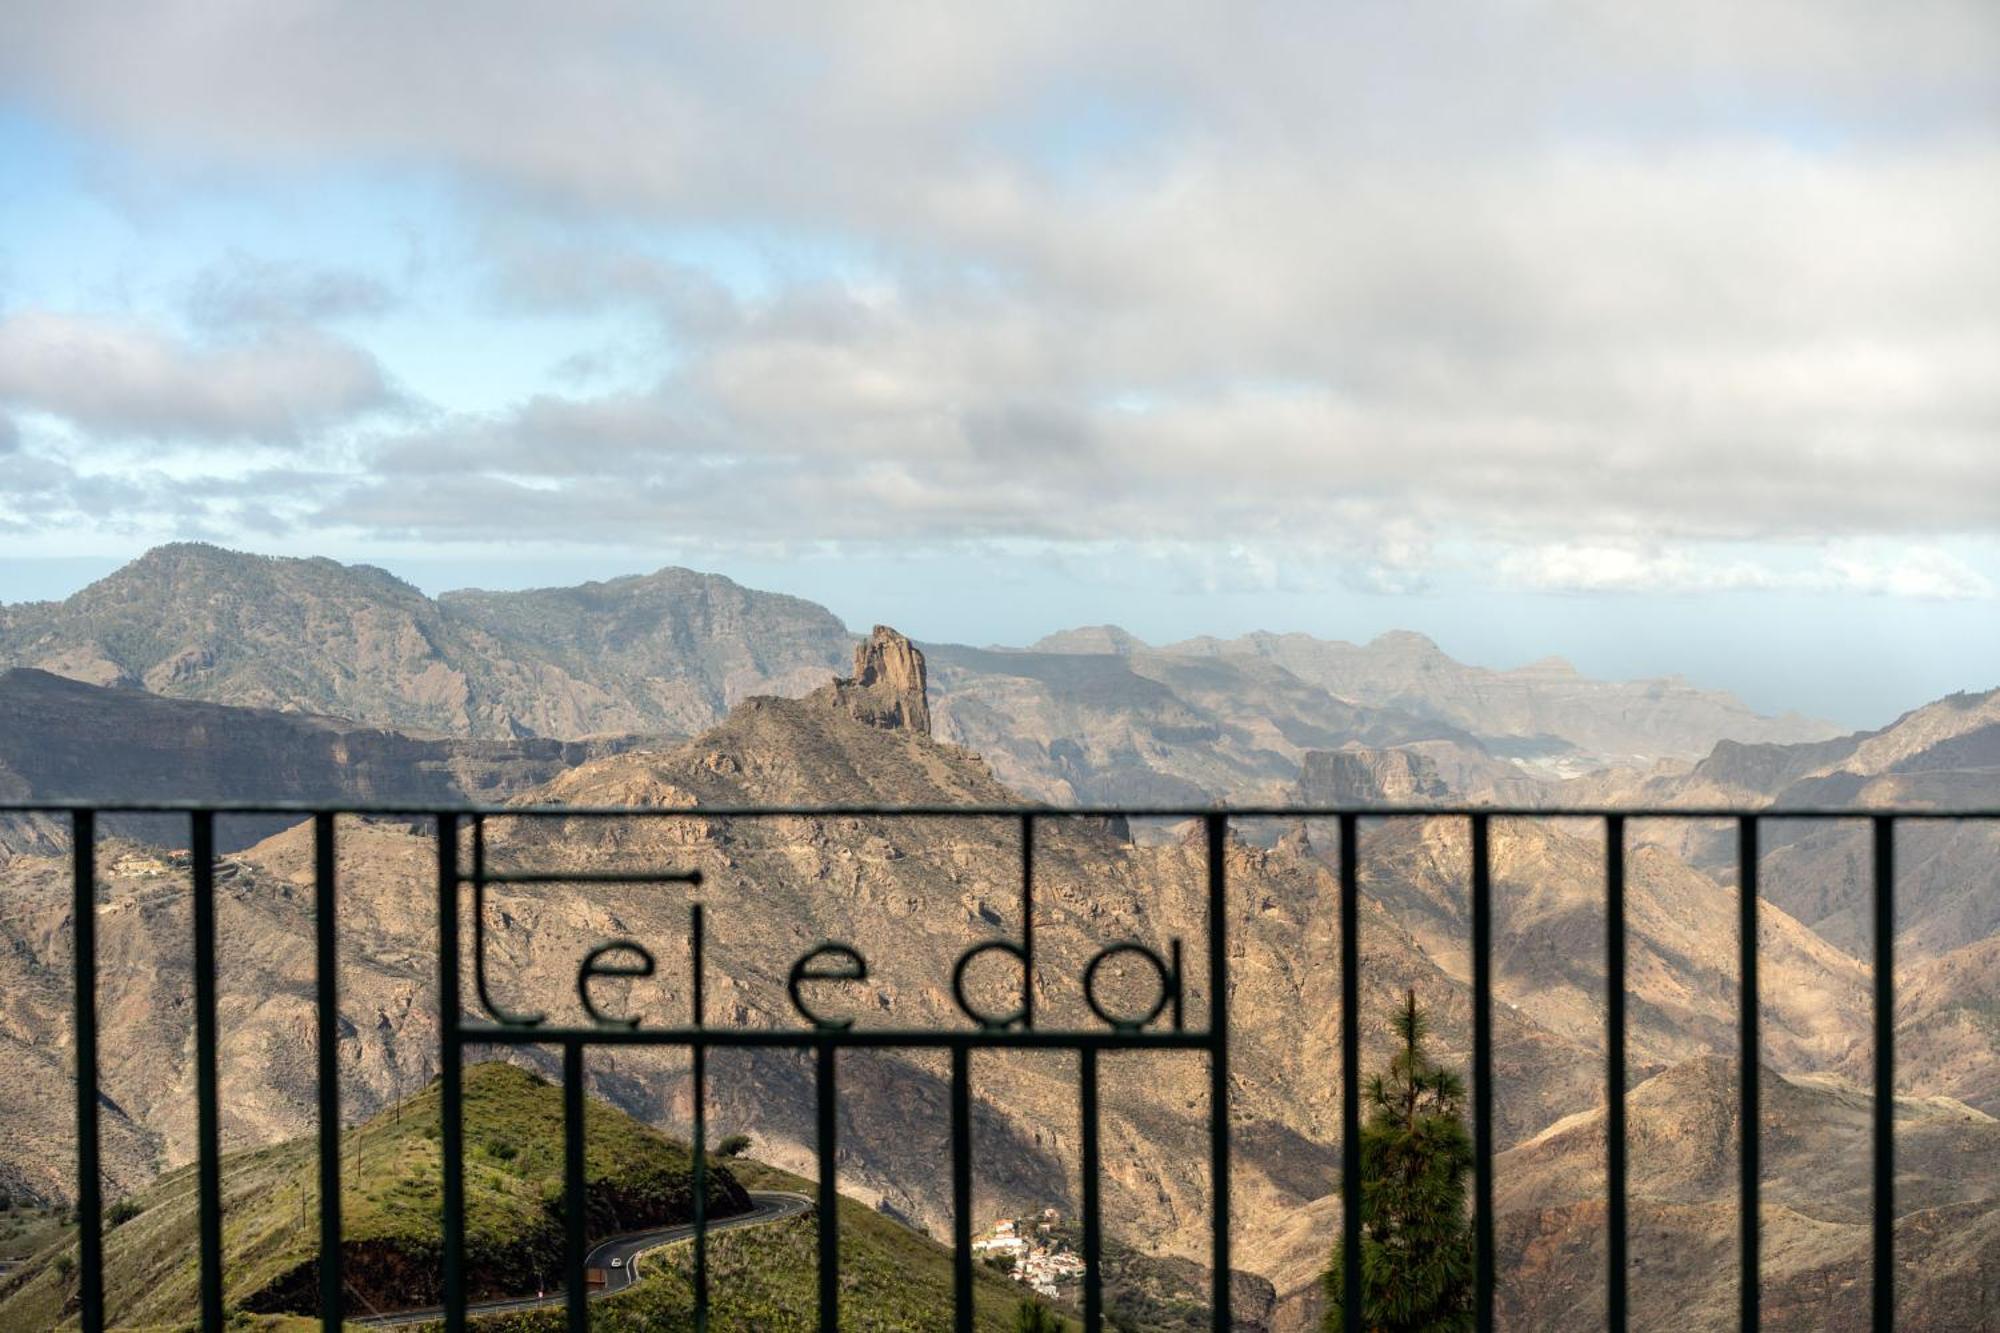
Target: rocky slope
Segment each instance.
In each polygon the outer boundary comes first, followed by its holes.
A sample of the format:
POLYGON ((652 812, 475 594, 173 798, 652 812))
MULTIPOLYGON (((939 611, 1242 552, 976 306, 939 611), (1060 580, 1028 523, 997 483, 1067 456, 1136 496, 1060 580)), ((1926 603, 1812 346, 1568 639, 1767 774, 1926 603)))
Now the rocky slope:
MULTIPOLYGON (((336 804, 398 803, 454 805, 503 799, 587 760, 639 743, 627 737, 577 743, 548 740, 478 741, 408 735, 308 714, 232 707, 87 684, 36 669, 0 670, 0 799, 19 801, 294 801, 336 804)), ((0 825, 0 860, 14 851, 55 851, 67 840, 62 824, 16 817, 0 825)), ((106 830, 185 846, 186 819, 122 816, 107 820, 106 830)), ((229 850, 256 841, 291 821, 238 816, 218 821, 218 843, 229 850)))
POLYGON ((0 606, 0 665, 31 666, 94 684, 136 686, 168 696, 353 717, 374 725, 473 737, 576 737, 610 732, 693 732, 715 721, 737 699, 763 690, 804 690, 844 659, 850 639, 840 621, 811 602, 742 588, 725 578, 676 569, 576 588, 512 593, 458 593, 436 601, 382 570, 319 559, 271 559, 196 544, 161 547, 62 602, 0 606))
POLYGON ((1456 796, 1523 804, 1546 802, 1554 780, 1611 765, 1647 769, 1663 759, 1692 763, 1725 737, 1748 742, 1814 740, 1836 729, 1799 717, 1763 718, 1724 692, 1702 691, 1680 680, 1596 682, 1553 660, 1503 673, 1457 663, 1421 635, 1393 632, 1363 647, 1298 635, 1253 634, 1236 640, 1197 639, 1155 648, 1113 625, 1049 635, 1025 651, 927 645, 934 668, 939 733, 983 755, 1010 786, 1054 802, 1280 801, 1291 793, 1308 754, 1350 748, 1423 750, 1456 796))
MULTIPOLYGON (((1729 1059, 1707 1057, 1676 1066, 1632 1090, 1628 1100, 1630 1296, 1634 1327, 1730 1328, 1735 1326, 1736 1069, 1729 1059)), ((1766 1327, 1803 1330, 1868 1328, 1871 1097, 1840 1077, 1767 1073, 1762 1084, 1763 1303, 1766 1327)), ((1993 1226, 2000 1176, 1985 1167, 2000 1151, 2000 1121, 1945 1098, 1899 1098, 1896 1110, 1897 1160, 1898 1328, 1951 1329, 1988 1326, 2000 1294, 2000 1229, 1993 1226)), ((1595 1110, 1558 1123, 1496 1161, 1496 1198, 1503 1244, 1521 1256, 1504 1281, 1500 1300, 1510 1326, 1553 1330, 1602 1327, 1604 1118, 1595 1110)))
MULTIPOLYGON (((1361 709, 1267 662, 1183 658, 1142 651, 1105 652, 973 649, 955 645, 928 645, 937 735, 978 753, 1011 788, 1056 804, 1274 803, 1284 799, 1309 751, 1355 744, 1377 747, 1433 741, 1481 754, 1479 741, 1455 726, 1391 709, 1361 709)), ((1503 764, 1510 774, 1529 782, 1527 773, 1503 764)))
MULTIPOLYGON (((755 694, 797 695, 817 687, 847 657, 853 637, 830 611, 801 598, 743 588, 725 577, 668 567, 651 574, 567 587, 508 592, 463 591, 443 593, 438 605, 455 620, 482 628, 516 652, 550 662, 574 679, 591 681, 648 721, 646 729, 691 732, 713 723, 738 701, 755 694)), ((635 729, 623 722, 590 730, 635 729)))
MULTIPOLYGON (((1899 1072, 1911 1091, 1959 1096, 1987 1111, 2000 1113, 2000 1026, 1995 1019, 2000 973, 2000 820, 1941 820, 1897 825, 1895 893, 1899 1072)), ((1673 806, 1733 804, 1756 808, 1915 806, 1946 810, 1996 808, 2000 786, 2000 691, 1954 695, 1914 710, 1883 729, 1797 746, 1720 744, 1699 765, 1635 778, 1609 773, 1574 785, 1564 798, 1673 806)), ((1769 902, 1857 961, 1872 956, 1873 884, 1872 831, 1864 820, 1826 821, 1764 820, 1760 891, 1769 902)), ((1651 821, 1633 826, 1634 836, 1726 879, 1734 876, 1733 830, 1696 821, 1651 821)), ((1858 1075, 1865 1071, 1866 1051, 1858 1051, 1838 1066, 1858 1075)))
MULTIPOLYGON (((866 982, 826 987, 818 1002, 865 1025, 964 1025, 950 993, 951 962, 970 944, 1018 934, 1018 832, 1012 821, 799 818, 761 821, 684 817, 626 820, 510 816, 489 821, 485 845, 492 865, 525 869, 699 867, 709 912, 710 1018, 734 1026, 798 1025, 785 985, 791 960, 824 938, 849 942, 869 960, 866 982)), ((1238 1262, 1274 1283, 1286 1317, 1302 1317, 1333 1232, 1339 1075, 1337 896, 1328 830, 1308 825, 1267 846, 1229 842, 1238 1262)), ((880 628, 856 650, 852 674, 801 699, 753 697, 695 741, 591 758, 519 796, 534 803, 680 808, 758 803, 996 804, 1019 799, 972 755, 927 734, 929 665, 901 636, 880 628)), ((1601 1097, 1601 860, 1590 830, 1526 823, 1496 828, 1496 1106, 1503 1145, 1521 1142, 1601 1097)), ((224 1142, 245 1147, 303 1131, 311 1122, 311 843, 294 828, 231 856, 221 880, 224 1142)), ((111 842, 101 851, 105 1092, 132 1131, 116 1162, 132 1179, 186 1160, 192 1140, 186 876, 143 848, 111 842)), ((349 1118, 369 1114, 435 1072, 434 842, 427 829, 345 820, 340 829, 344 1095, 349 1118)), ((1112 940, 1185 941, 1185 1002, 1191 1025, 1206 1011, 1204 849, 1197 824, 1134 840, 1125 829, 1051 818, 1038 833, 1034 993, 1042 1025, 1094 1025, 1078 987, 1089 954, 1112 940)), ((653 977, 597 984, 598 1003, 663 1024, 687 1014, 686 890, 588 885, 496 886, 487 905, 489 980, 497 1003, 575 1020, 575 972, 586 950, 612 936, 641 940, 660 961, 653 977)), ((1469 1014, 1463 897, 1468 854, 1462 825, 1395 821, 1364 834, 1361 941, 1366 1059, 1381 1063, 1383 1020, 1406 986, 1436 1013, 1441 1051, 1463 1062, 1469 1014)), ((52 1084, 67 1041, 68 863, 25 853, 0 872, 0 1032, 33 1056, 0 1076, 8 1162, 48 1195, 63 1190, 70 1090, 52 1084)), ((1633 1073, 1732 1046, 1733 896, 1721 881, 1643 848, 1631 862, 1633 1073)), ((1197 1057, 1105 1061, 1106 1220, 1115 1233, 1154 1252, 1200 1261, 1206 1244, 1205 1069, 1197 1057)), ((916 1053, 842 1059, 842 1187, 940 1230, 948 1217, 946 1086, 942 1063, 916 1053)), ((975 1060, 980 1208, 1073 1207, 1077 1137, 1074 1065, 1067 1057, 998 1053, 975 1060)), ((1853 1057, 1865 1017, 1866 971, 1778 909, 1765 909, 1767 1054, 1783 1069, 1805 1073, 1853 1057)), ((743 1127, 779 1163, 810 1168, 814 1127, 811 1067, 787 1055, 714 1056, 710 1120, 717 1133, 743 1127)), ((592 1076, 603 1093, 652 1123, 683 1127, 691 1114, 685 1063, 668 1053, 616 1047, 592 1053, 592 1076)), ((1019 980, 995 957, 972 974, 980 1003, 1010 1009, 1019 980)), ((1112 1003, 1147 1003, 1146 976, 1112 969, 1112 1003)))
POLYGON ((1353 743, 1336 750, 1308 750, 1301 758, 1299 776, 1289 796, 1300 806, 1483 804, 1532 807, 1549 802, 1553 787, 1515 764, 1495 757, 1482 747, 1449 740, 1412 742, 1381 750, 1353 743))
POLYGON ((2000 786, 2000 689, 1952 695, 1911 710, 1883 728, 1799 743, 1749 743, 1738 740, 1720 740, 1696 763, 1662 763, 1649 771, 1604 772, 1569 784, 1576 799, 1662 806, 1730 805, 1739 804, 1802 807, 1910 803, 1956 808, 1992 803, 2000 786))
MULTIPOLYGON (((844 939, 869 958, 870 979, 828 999, 866 1024, 963 1025, 950 993, 951 961, 969 944, 1017 932, 1018 832, 1011 823, 967 820, 600 821, 509 818, 491 823, 487 850, 496 866, 699 866, 708 877, 712 1013, 720 1023, 794 1025, 785 969, 817 939, 844 939)), ((1230 843, 1237 1190, 1245 1267, 1256 1268, 1285 1217, 1332 1186, 1338 1085, 1337 958, 1331 878, 1305 836, 1269 849, 1230 843)), ((979 762, 923 733, 921 656, 885 630, 863 645, 854 675, 803 700, 753 698, 695 743, 598 759, 562 774, 524 800, 656 807, 861 799, 898 803, 992 803, 1016 800, 979 762)), ((300 828, 234 855, 221 878, 224 1138, 232 1147, 270 1141, 311 1123, 311 843, 300 828)), ((350 1116, 373 1111, 434 1069, 433 920, 433 843, 424 830, 347 820, 340 828, 344 1091, 350 1116)), ((186 1161, 193 1133, 186 997, 189 926, 184 876, 139 848, 104 848, 105 1092, 151 1135, 158 1167, 186 1161)), ((1050 820, 1038 839, 1036 996, 1042 1024, 1094 1024, 1077 987, 1089 954, 1112 940, 1187 941, 1186 1005, 1193 1023, 1205 1009, 1203 846, 1183 836, 1141 848, 1110 827, 1050 820)), ((490 982, 500 1003, 572 1017, 574 972, 586 949, 614 935, 641 939, 662 961, 655 978, 599 986, 599 1003, 662 1023, 686 1013, 684 893, 520 885, 490 895, 490 982)), ((1205 1075, 1199 1058, 1105 1062, 1107 1214, 1117 1232, 1159 1252, 1198 1259, 1206 1252, 1205 1075)), ((943 1067, 920 1055, 851 1056, 843 1062, 842 1184, 936 1228, 947 1218, 943 1067)), ((976 1060, 981 1207, 1073 1206, 1076 1142, 1074 1064, 1064 1056, 994 1055, 976 1060)), ((20 856, 7 869, 0 970, 6 1032, 48 1051, 41 1068, 59 1068, 67 1027, 67 865, 62 859, 20 856)), ((813 1120, 810 1068, 787 1056, 714 1057, 714 1125, 751 1130, 778 1161, 810 1165, 813 1120)), ((1596 1095, 1581 1050, 1510 1010, 1498 1018, 1509 1093, 1502 1119, 1511 1142, 1596 1095)), ((1362 947, 1369 1014, 1385 1014, 1404 986, 1416 986, 1438 1012, 1442 1042, 1463 1054, 1468 997, 1371 898, 1364 906, 1362 947)), ((690 1097, 683 1063, 668 1054, 621 1048, 592 1055, 593 1077, 618 1103, 658 1123, 685 1124, 690 1097)), ((42 1193, 56 1192, 67 1168, 62 1089, 34 1114, 53 1122, 37 1144, 42 1193)), ((1145 977, 1111 968, 1107 999, 1143 1007, 1145 977)), ((983 1004, 1009 1005, 1007 968, 973 976, 983 1004)))

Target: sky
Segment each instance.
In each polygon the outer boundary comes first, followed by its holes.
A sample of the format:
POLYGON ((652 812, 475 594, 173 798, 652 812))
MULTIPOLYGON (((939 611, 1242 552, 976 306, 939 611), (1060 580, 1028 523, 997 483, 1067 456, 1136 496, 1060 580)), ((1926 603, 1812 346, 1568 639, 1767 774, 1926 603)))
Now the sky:
POLYGON ((885 620, 921 638, 1022 644, 1063 626, 1114 621, 1153 641, 1268 628, 1352 639, 1412 627, 1466 660, 1503 667, 1559 652, 1593 675, 1684 674, 1765 707, 1872 726, 1945 691, 2000 685, 2000 6, 1972 3, 1687 3, 907 5, 99 4, 0 7, 0 602, 62 596, 162 540, 379 563, 431 590, 566 583, 682 563, 824 602, 855 627, 885 620))

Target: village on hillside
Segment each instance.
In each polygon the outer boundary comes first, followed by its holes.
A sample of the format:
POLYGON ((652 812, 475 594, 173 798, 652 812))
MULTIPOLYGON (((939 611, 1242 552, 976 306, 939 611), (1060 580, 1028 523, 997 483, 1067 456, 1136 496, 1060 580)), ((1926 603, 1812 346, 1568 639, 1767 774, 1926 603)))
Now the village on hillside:
POLYGON ((1028 1287, 1041 1297, 1055 1299, 1069 1294, 1063 1288, 1080 1280, 1085 1270, 1084 1260, 1060 1234, 1061 1214, 1051 1206, 1032 1219, 1000 1218, 972 1242, 975 1255, 1028 1287))

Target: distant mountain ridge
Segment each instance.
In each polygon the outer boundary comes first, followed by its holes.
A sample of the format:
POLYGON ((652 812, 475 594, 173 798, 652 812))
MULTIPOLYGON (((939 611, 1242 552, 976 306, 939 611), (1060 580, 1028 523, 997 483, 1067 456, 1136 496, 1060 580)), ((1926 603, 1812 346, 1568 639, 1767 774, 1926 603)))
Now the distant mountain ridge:
POLYGON ((1365 709, 1336 698, 1274 664, 1255 661, 1184 659, 1148 652, 1127 654, 981 649, 927 643, 937 734, 984 756, 1001 779, 1028 796, 1058 804, 1195 804, 1281 800, 1294 783, 1306 753, 1354 744, 1381 747, 1432 741, 1455 742, 1472 752, 1481 749, 1478 739, 1458 727, 1391 708, 1365 709))
POLYGON ((1760 715, 1726 691, 1703 690, 1676 676, 1634 681, 1602 681, 1584 677, 1567 661, 1554 655, 1508 671, 1472 666, 1449 657, 1429 637, 1407 630, 1390 631, 1363 645, 1294 633, 1257 632, 1230 639, 1199 637, 1154 648, 1115 625, 1068 630, 1037 642, 1038 651, 1267 661, 1351 704, 1423 717, 1478 735, 1493 748, 1517 741, 1516 757, 1543 758, 1572 772, 1615 763, 1645 765, 1662 758, 1699 759, 1718 741, 1793 743, 1831 738, 1840 732, 1833 724, 1790 713, 1774 718, 1760 715))
POLYGON ((759 692, 803 693, 844 663, 852 638, 830 611, 800 599, 746 589, 721 576, 676 569, 575 588, 502 593, 462 592, 435 599, 381 569, 326 560, 264 557, 186 542, 156 549, 64 601, 0 606, 0 666, 30 666, 97 685, 137 687, 168 696, 347 717, 369 724, 459 737, 579 737, 622 732, 691 733, 714 723, 740 698, 759 692))
MULTIPOLYGON (((744 588, 724 577, 676 568, 565 588, 448 592, 435 599, 380 569, 179 544, 158 548, 64 601, 0 606, 0 666, 32 667, 100 686, 135 687, 169 697, 350 718, 366 726, 473 739, 696 734, 752 695, 804 696, 844 667, 855 638, 830 610, 799 598, 744 588)), ((1603 767, 1702 758, 1721 740, 1753 745, 1827 740, 1836 729, 1798 717, 1765 718, 1725 693, 1700 690, 1676 678, 1633 682, 1591 681, 1555 658, 1506 672, 1461 664, 1421 635, 1399 630, 1362 646, 1289 633, 1194 639, 1157 648, 1112 625, 1052 634, 1026 650, 928 643, 938 735, 984 755, 1004 782, 1033 798, 1066 804, 1278 801, 1293 790, 1308 753, 1425 744, 1450 757, 1445 774, 1473 797, 1502 793, 1531 804, 1537 784, 1603 767)))

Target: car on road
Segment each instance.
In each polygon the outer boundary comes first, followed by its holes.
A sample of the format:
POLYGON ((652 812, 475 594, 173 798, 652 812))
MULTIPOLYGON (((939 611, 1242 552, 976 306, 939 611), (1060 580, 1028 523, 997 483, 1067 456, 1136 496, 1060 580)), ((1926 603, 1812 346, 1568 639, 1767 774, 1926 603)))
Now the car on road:
POLYGON ((623 1266, 624 1261, 622 1257, 613 1257, 610 1261, 610 1266, 615 1269, 623 1266))

